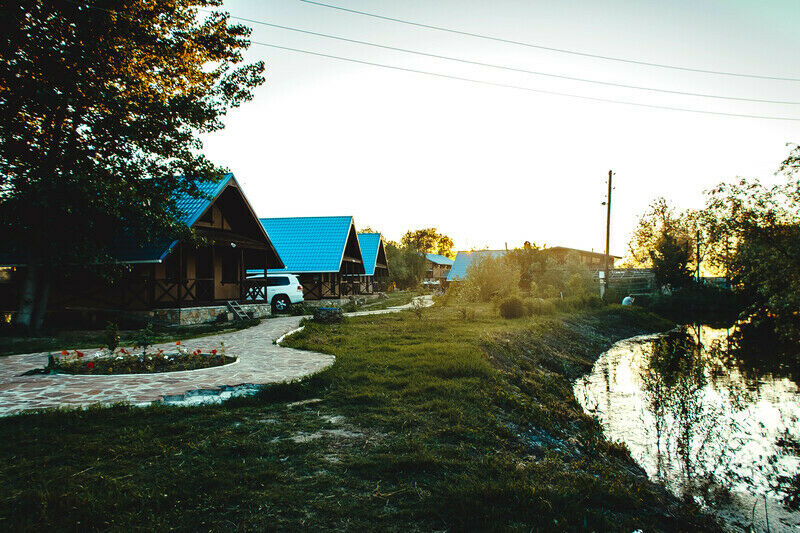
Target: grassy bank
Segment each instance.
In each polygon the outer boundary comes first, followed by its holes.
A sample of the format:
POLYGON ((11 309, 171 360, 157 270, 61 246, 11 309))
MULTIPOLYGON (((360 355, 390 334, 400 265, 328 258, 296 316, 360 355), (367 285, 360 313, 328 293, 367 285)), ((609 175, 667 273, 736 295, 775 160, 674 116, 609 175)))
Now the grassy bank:
POLYGON ((0 420, 0 482, 4 488, 0 501, 0 525, 3 529, 36 528, 158 529, 461 530, 471 529, 572 530, 696 530, 710 525, 649 481, 621 446, 606 442, 597 423, 583 414, 572 395, 569 378, 588 370, 594 357, 618 338, 669 327, 662 319, 633 309, 612 308, 583 313, 504 321, 490 308, 478 308, 465 320, 457 308, 427 309, 421 319, 411 312, 353 318, 338 326, 311 325, 288 341, 291 345, 336 354, 336 365, 302 383, 270 387, 259 397, 199 408, 121 408, 29 415, 0 420))

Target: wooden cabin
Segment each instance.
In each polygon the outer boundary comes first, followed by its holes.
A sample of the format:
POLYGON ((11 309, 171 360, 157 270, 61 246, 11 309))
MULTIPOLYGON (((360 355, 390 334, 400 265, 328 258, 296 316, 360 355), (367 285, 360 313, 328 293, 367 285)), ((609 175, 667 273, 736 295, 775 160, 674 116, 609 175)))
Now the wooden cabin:
MULTIPOLYGON (((181 195, 176 202, 183 215, 183 222, 208 243, 201 246, 176 240, 144 244, 119 239, 114 244, 112 252, 117 262, 128 266, 127 271, 115 277, 112 282, 106 281, 100 267, 83 269, 79 272, 54 281, 50 301, 51 310, 88 309, 140 310, 223 305, 233 300, 243 303, 262 303, 266 294, 264 280, 247 280, 245 274, 247 270, 259 269, 263 272, 284 266, 240 186, 231 173, 218 182, 199 182, 198 186, 205 199, 181 195)), ((21 281, 25 264, 13 264, 13 275, 21 281)))
POLYGON ((443 255, 428 253, 426 256, 426 272, 423 281, 423 285, 430 286, 444 286, 450 270, 454 262, 453 260, 443 255))
POLYGON ((376 292, 386 291, 388 284, 389 269, 383 239, 381 233, 358 233, 358 238, 364 262, 365 273, 362 275, 358 275, 359 288, 360 294, 373 294, 376 292))
MULTIPOLYGON (((360 293, 361 287, 359 277, 365 274, 364 262, 353 218, 349 216, 260 218, 262 225, 285 265, 282 269, 270 270, 270 274, 281 272, 285 272, 297 275, 303 287, 305 300, 335 299, 360 293)), ((251 274, 259 272, 247 272, 251 274)))

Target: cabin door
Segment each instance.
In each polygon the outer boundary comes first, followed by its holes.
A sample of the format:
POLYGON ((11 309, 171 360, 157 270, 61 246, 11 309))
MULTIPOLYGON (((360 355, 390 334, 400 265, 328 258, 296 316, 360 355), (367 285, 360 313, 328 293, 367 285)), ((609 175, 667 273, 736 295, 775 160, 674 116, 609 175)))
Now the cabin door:
POLYGON ((203 247, 198 249, 196 259, 196 274, 197 300, 205 302, 209 302, 214 299, 213 260, 213 253, 211 247, 203 247))

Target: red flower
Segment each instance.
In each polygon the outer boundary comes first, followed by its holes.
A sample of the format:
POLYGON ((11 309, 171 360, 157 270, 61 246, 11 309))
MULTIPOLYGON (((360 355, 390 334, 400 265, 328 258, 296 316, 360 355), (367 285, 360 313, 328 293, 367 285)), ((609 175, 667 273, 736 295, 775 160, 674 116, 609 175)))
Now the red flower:
POLYGON ((93 369, 95 365, 94 363, 90 361, 91 362, 87 362, 86 367, 90 369, 93 369))
POLYGON ((68 355, 68 352, 66 350, 62 350, 61 353, 61 355, 66 356, 68 355))
POLYGON ((76 350, 76 353, 77 357, 82 358, 84 355, 84 353, 76 350))
POLYGON ((216 349, 212 349, 211 352, 212 355, 216 355, 217 354, 217 350, 216 349))
POLYGON ((182 342, 178 341, 177 340, 176 345, 180 345, 181 343, 182 342))

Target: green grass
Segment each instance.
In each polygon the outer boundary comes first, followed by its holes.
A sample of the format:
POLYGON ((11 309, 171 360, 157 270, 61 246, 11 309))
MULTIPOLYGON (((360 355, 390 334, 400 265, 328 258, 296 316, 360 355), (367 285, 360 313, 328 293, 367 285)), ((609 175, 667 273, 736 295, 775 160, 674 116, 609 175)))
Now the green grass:
MULTIPOLYGON (((19 337, 7 335, 0 335, 0 356, 29 353, 81 349, 92 349, 99 348, 104 345, 104 332, 100 330, 90 330, 82 331, 67 330, 52 332, 48 335, 33 337, 19 337)), ((165 343, 174 341, 213 335, 240 330, 259 324, 260 320, 254 320, 194 325, 190 326, 179 326, 158 330, 154 333, 153 344, 165 343)), ((129 346, 135 343, 138 330, 125 330, 120 332, 120 346, 129 346)))
POLYGON ((598 354, 617 338, 668 328, 670 324, 644 312, 616 307, 555 317, 502 320, 490 307, 478 307, 472 319, 464 321, 456 308, 426 309, 421 320, 411 312, 350 318, 338 326, 309 325, 286 342, 291 346, 336 354, 334 366, 299 383, 270 386, 259 396, 215 406, 188 408, 116 408, 23 415, 0 420, 0 486, 0 529, 93 529, 390 530, 405 531, 456 530, 712 530, 715 525, 647 480, 622 446, 605 441, 598 423, 584 414, 572 395, 569 379, 588 370, 598 354))

